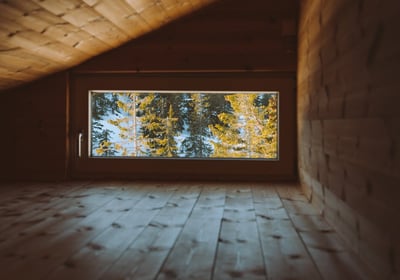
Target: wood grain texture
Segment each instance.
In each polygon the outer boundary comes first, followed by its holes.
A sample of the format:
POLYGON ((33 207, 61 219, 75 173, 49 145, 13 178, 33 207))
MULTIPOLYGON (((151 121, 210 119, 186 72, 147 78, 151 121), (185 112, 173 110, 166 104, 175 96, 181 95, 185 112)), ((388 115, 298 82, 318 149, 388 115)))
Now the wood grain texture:
POLYGON ((167 23, 213 2, 212 0, 168 1, 109 1, 73 0, 69 1, 49 0, 17 0, 15 1, 0 1, 0 8, 1 16, 0 23, 0 63, 2 67, 0 74, 0 90, 2 90, 69 68, 105 51, 117 47, 130 40, 134 39, 147 32, 154 30, 167 23), (20 61, 21 57, 16 50, 29 53, 30 61, 20 61), (50 65, 45 68, 41 68, 36 65, 44 61, 50 65), (17 59, 11 59, 10 55, 16 56, 17 59))
POLYGON ((298 5, 296 0, 287 0, 278 2, 257 0, 248 5, 243 5, 241 1, 213 0, 164 0, 160 1, 106 0, 78 0, 70 1, 48 0, 18 0, 0 2, 0 11, 2 15, 0 22, 0 90, 5 90, 72 67, 120 46, 169 24, 179 18, 184 18, 179 27, 173 26, 156 42, 141 44, 132 43, 133 47, 126 51, 120 50, 116 58, 106 58, 108 66, 102 65, 103 60, 95 59, 95 68, 91 63, 80 70, 139 70, 203 70, 235 68, 245 69, 294 70, 296 63, 296 28, 298 5), (187 16, 193 12, 193 19, 187 16))
MULTIPOLYGON (((282 199, 276 189, 272 188, 257 188, 253 189, 253 193, 256 216, 264 258, 267 276, 271 279, 322 279, 317 268, 310 257, 308 252, 297 231, 303 230, 298 225, 298 221, 292 223, 282 199)), ((299 199, 294 196, 289 195, 284 198, 299 199)), ((302 215, 296 214, 295 217, 305 217, 302 215)))
MULTIPOLYGON (((400 63, 398 43, 392 27, 399 23, 399 3, 395 1, 380 2, 372 0, 359 1, 303 1, 299 24, 298 105, 299 173, 304 190, 308 197, 355 252, 359 255, 385 279, 394 279, 400 277, 396 262, 400 255, 397 238, 400 232, 400 224, 397 215, 399 207, 397 199, 399 191, 398 152, 399 142, 399 110, 389 104, 398 104, 399 94, 392 94, 398 88, 399 80, 393 73, 400 63)), ((326 258, 322 255, 316 259, 326 258)))
POLYGON ((0 190, 0 262, 1 266, 0 275, 2 279, 210 279, 374 279, 368 268, 363 265, 312 205, 308 203, 299 186, 278 184, 272 185, 257 183, 206 183, 196 182, 162 183, 119 181, 40 183, 22 183, 4 184, 0 190))
POLYGON ((278 2, 255 0, 249 5, 245 5, 239 0, 221 0, 213 4, 163 27, 158 30, 93 59, 73 70, 80 72, 114 71, 146 72, 169 71, 225 71, 234 70, 255 71, 259 70, 278 71, 294 71, 296 67, 296 45, 298 5, 297 1, 287 0, 278 2))

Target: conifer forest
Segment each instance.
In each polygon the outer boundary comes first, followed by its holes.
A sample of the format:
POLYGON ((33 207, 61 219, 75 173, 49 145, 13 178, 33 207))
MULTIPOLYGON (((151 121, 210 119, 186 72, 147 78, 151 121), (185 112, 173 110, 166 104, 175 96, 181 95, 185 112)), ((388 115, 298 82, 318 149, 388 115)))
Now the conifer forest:
POLYGON ((90 141, 92 157, 150 157, 173 158, 233 158, 256 159, 278 159, 278 92, 208 92, 124 91, 91 91, 90 96, 90 141))

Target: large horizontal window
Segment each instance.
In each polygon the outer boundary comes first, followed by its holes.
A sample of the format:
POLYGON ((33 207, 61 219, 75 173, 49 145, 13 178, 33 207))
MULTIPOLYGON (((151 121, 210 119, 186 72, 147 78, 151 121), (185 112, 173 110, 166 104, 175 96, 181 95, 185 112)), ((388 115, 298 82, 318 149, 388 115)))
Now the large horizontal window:
POLYGON ((89 144, 90 157, 95 158, 170 158, 253 159, 278 160, 279 134, 278 109, 279 94, 275 91, 162 91, 136 90, 111 91, 91 90, 89 94, 90 105, 89 116, 90 137, 89 144))
POLYGON ((295 179, 297 170, 296 149, 296 101, 295 80, 291 73, 271 73, 267 72, 253 73, 177 73, 72 73, 70 80, 69 117, 69 138, 67 142, 69 149, 69 172, 73 178, 89 178, 194 180, 250 180, 295 179))

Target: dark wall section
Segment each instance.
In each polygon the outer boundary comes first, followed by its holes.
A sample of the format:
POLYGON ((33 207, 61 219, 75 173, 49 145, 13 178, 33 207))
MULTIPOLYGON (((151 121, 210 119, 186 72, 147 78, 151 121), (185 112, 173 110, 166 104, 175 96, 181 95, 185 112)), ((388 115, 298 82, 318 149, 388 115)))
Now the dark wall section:
POLYGON ((400 271, 400 220, 398 216, 400 209, 399 197, 400 193, 400 102, 399 87, 400 43, 398 29, 400 22, 400 2, 367 0, 359 1, 309 1, 303 1, 300 15, 298 77, 298 137, 300 174, 302 185, 313 203, 319 207, 325 216, 343 236, 358 254, 378 272, 382 279, 398 279, 400 271))
POLYGON ((1 102, 1 114, 4 115, 1 119, 1 128, 2 130, 1 145, 4 149, 5 155, 1 157, 2 176, 0 178, 22 180, 45 180, 64 179, 66 164, 66 96, 66 73, 63 72, 35 82, 31 84, 1 94, 0 97, 5 99, 6 103, 1 102))
POLYGON ((298 5, 296 0, 283 0, 279 1, 253 0, 249 3, 244 4, 242 0, 221 0, 203 9, 168 25, 156 31, 96 58, 76 68, 79 71, 176 71, 239 70, 243 71, 250 70, 291 71, 296 71, 296 48, 298 5))
POLYGON ((12 180, 14 177, 13 173, 15 166, 14 154, 15 148, 15 110, 11 109, 17 107, 14 101, 14 98, 11 94, 5 93, 0 95, 0 145, 1 149, 0 158, 0 180, 12 180))

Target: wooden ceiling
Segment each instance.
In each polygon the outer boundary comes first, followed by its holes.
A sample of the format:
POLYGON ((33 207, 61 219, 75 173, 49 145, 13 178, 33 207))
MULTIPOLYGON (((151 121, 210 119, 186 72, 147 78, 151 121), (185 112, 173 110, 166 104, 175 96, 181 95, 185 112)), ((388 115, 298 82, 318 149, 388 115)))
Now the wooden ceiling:
POLYGON ((178 18, 217 0, 0 0, 0 90, 7 89, 38 78, 76 65, 92 57, 121 45, 178 18))

